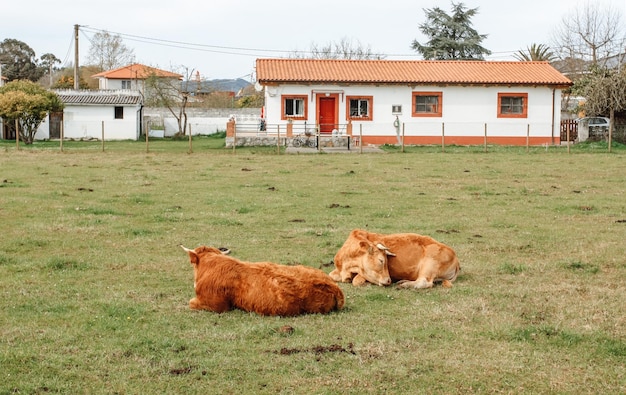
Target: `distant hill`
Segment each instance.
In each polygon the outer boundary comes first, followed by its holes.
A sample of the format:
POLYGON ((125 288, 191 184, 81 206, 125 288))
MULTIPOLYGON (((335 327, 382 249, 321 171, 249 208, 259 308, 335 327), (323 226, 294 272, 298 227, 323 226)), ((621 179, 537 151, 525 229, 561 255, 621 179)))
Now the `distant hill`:
POLYGON ((191 80, 182 82, 183 88, 189 92, 209 93, 219 91, 235 92, 236 93, 245 88, 252 85, 250 82, 240 78, 236 79, 218 79, 203 81, 197 81, 191 80))

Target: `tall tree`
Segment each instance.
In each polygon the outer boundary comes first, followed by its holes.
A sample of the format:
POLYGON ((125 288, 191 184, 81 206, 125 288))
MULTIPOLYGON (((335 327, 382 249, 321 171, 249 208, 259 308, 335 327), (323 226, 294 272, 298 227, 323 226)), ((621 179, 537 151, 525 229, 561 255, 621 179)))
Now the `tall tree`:
POLYGON ((43 75, 43 71, 37 64, 34 50, 24 42, 14 39, 6 39, 0 43, 0 64, 2 64, 2 74, 8 81, 19 80, 25 80, 36 81, 43 75))
POLYGON ((556 58, 554 54, 551 49, 547 46, 543 44, 537 44, 533 43, 531 46, 526 49, 526 51, 520 50, 512 56, 521 61, 546 61, 550 62, 556 58))
POLYGON ((294 51, 290 56, 294 58, 325 59, 343 59, 366 60, 372 59, 377 60, 383 59, 386 56, 374 52, 369 45, 365 46, 357 40, 356 42, 344 36, 339 42, 330 42, 325 45, 319 45, 315 43, 311 43, 309 51, 294 51))
POLYGON ((39 85, 33 82, 25 80, 15 80, 0 88, 0 115, 9 125, 13 125, 17 120, 19 129, 19 137, 25 144, 32 144, 35 135, 40 124, 50 112, 60 111, 64 108, 64 104, 56 94, 43 88, 39 85))
POLYGON ((420 25, 419 29, 428 39, 427 44, 422 44, 416 40, 412 41, 411 48, 420 53, 425 60, 483 60, 485 56, 492 53, 480 44, 488 36, 480 34, 472 27, 471 18, 478 13, 478 8, 469 9, 462 3, 452 3, 452 15, 449 15, 440 8, 424 9, 427 21, 420 25))
POLYGON ((124 66, 133 62, 134 56, 134 51, 125 45, 120 35, 113 35, 106 31, 102 31, 94 34, 91 40, 91 44, 88 55, 87 62, 91 65, 97 66, 102 70, 108 70, 124 66))
POLYGON ((50 53, 46 53, 40 57, 40 65, 45 71, 48 75, 49 87, 53 85, 52 77, 53 79, 53 73, 56 64, 60 64, 61 62, 56 56, 50 53))
POLYGON ((554 48, 558 48, 558 54, 561 59, 581 59, 591 63, 591 66, 602 65, 598 63, 603 59, 619 53, 623 50, 624 40, 625 21, 619 10, 609 6, 600 6, 595 2, 588 2, 570 14, 563 17, 553 34, 554 48))

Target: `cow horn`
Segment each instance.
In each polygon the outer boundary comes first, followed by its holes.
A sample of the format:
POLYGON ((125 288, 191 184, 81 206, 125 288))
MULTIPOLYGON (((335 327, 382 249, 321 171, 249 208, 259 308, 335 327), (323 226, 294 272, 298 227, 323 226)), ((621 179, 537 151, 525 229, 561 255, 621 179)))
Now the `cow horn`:
POLYGON ((376 247, 385 252, 386 255, 391 256, 396 256, 395 254, 390 251, 388 247, 387 247, 381 243, 378 243, 376 246, 376 247))
POLYGON ((185 251, 189 253, 190 252, 196 252, 193 250, 189 249, 185 247, 181 244, 178 245, 185 251))

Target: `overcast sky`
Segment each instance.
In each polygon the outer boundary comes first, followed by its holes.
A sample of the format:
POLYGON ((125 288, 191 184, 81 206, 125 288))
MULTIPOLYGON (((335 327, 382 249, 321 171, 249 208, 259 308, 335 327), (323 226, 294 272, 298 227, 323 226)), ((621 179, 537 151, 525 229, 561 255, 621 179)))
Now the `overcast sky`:
MULTIPOLYGON (((1 5, 0 42, 9 37, 24 42, 34 50, 37 57, 50 52, 67 65, 74 63, 74 25, 80 25, 79 44, 80 63, 84 65, 90 46, 90 40, 97 31, 105 31, 121 35, 125 45, 134 51, 136 62, 184 74, 185 69, 199 71, 203 79, 240 78, 249 79, 254 70, 255 59, 262 57, 286 57, 294 51, 307 51, 313 42, 319 46, 347 39, 385 55, 387 59, 420 59, 410 47, 412 41, 427 42, 417 27, 425 21, 424 9, 438 6, 450 14, 451 2, 428 0, 290 0, 185 0, 107 0, 99 2, 68 0, 5 0, 1 5)), ((530 0, 514 1, 492 0, 462 0, 466 7, 480 9, 472 20, 474 29, 488 36, 482 45, 493 53, 487 60, 515 60, 512 55, 534 43, 549 45, 555 29, 563 18, 582 8, 587 0, 530 0)), ((610 7, 626 18, 626 0, 588 0, 602 9, 610 7)))

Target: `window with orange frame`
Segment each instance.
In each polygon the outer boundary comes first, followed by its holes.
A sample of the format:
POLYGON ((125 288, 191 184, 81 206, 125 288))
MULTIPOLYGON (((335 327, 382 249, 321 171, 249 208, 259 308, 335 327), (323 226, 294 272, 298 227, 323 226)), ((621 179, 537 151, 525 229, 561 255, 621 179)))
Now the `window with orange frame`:
POLYGON ((442 92, 413 92, 412 101, 412 117, 442 117, 442 92))
POLYGON ((527 118, 528 104, 528 93, 498 93, 498 111, 497 118, 527 118))
POLYGON ((281 112, 281 119, 284 120, 292 119, 293 120, 306 120, 308 112, 307 111, 307 107, 308 97, 305 95, 283 95, 281 98, 282 107, 281 112))
POLYGON ((348 120, 361 121, 371 121, 373 118, 373 96, 346 96, 346 116, 348 120))

